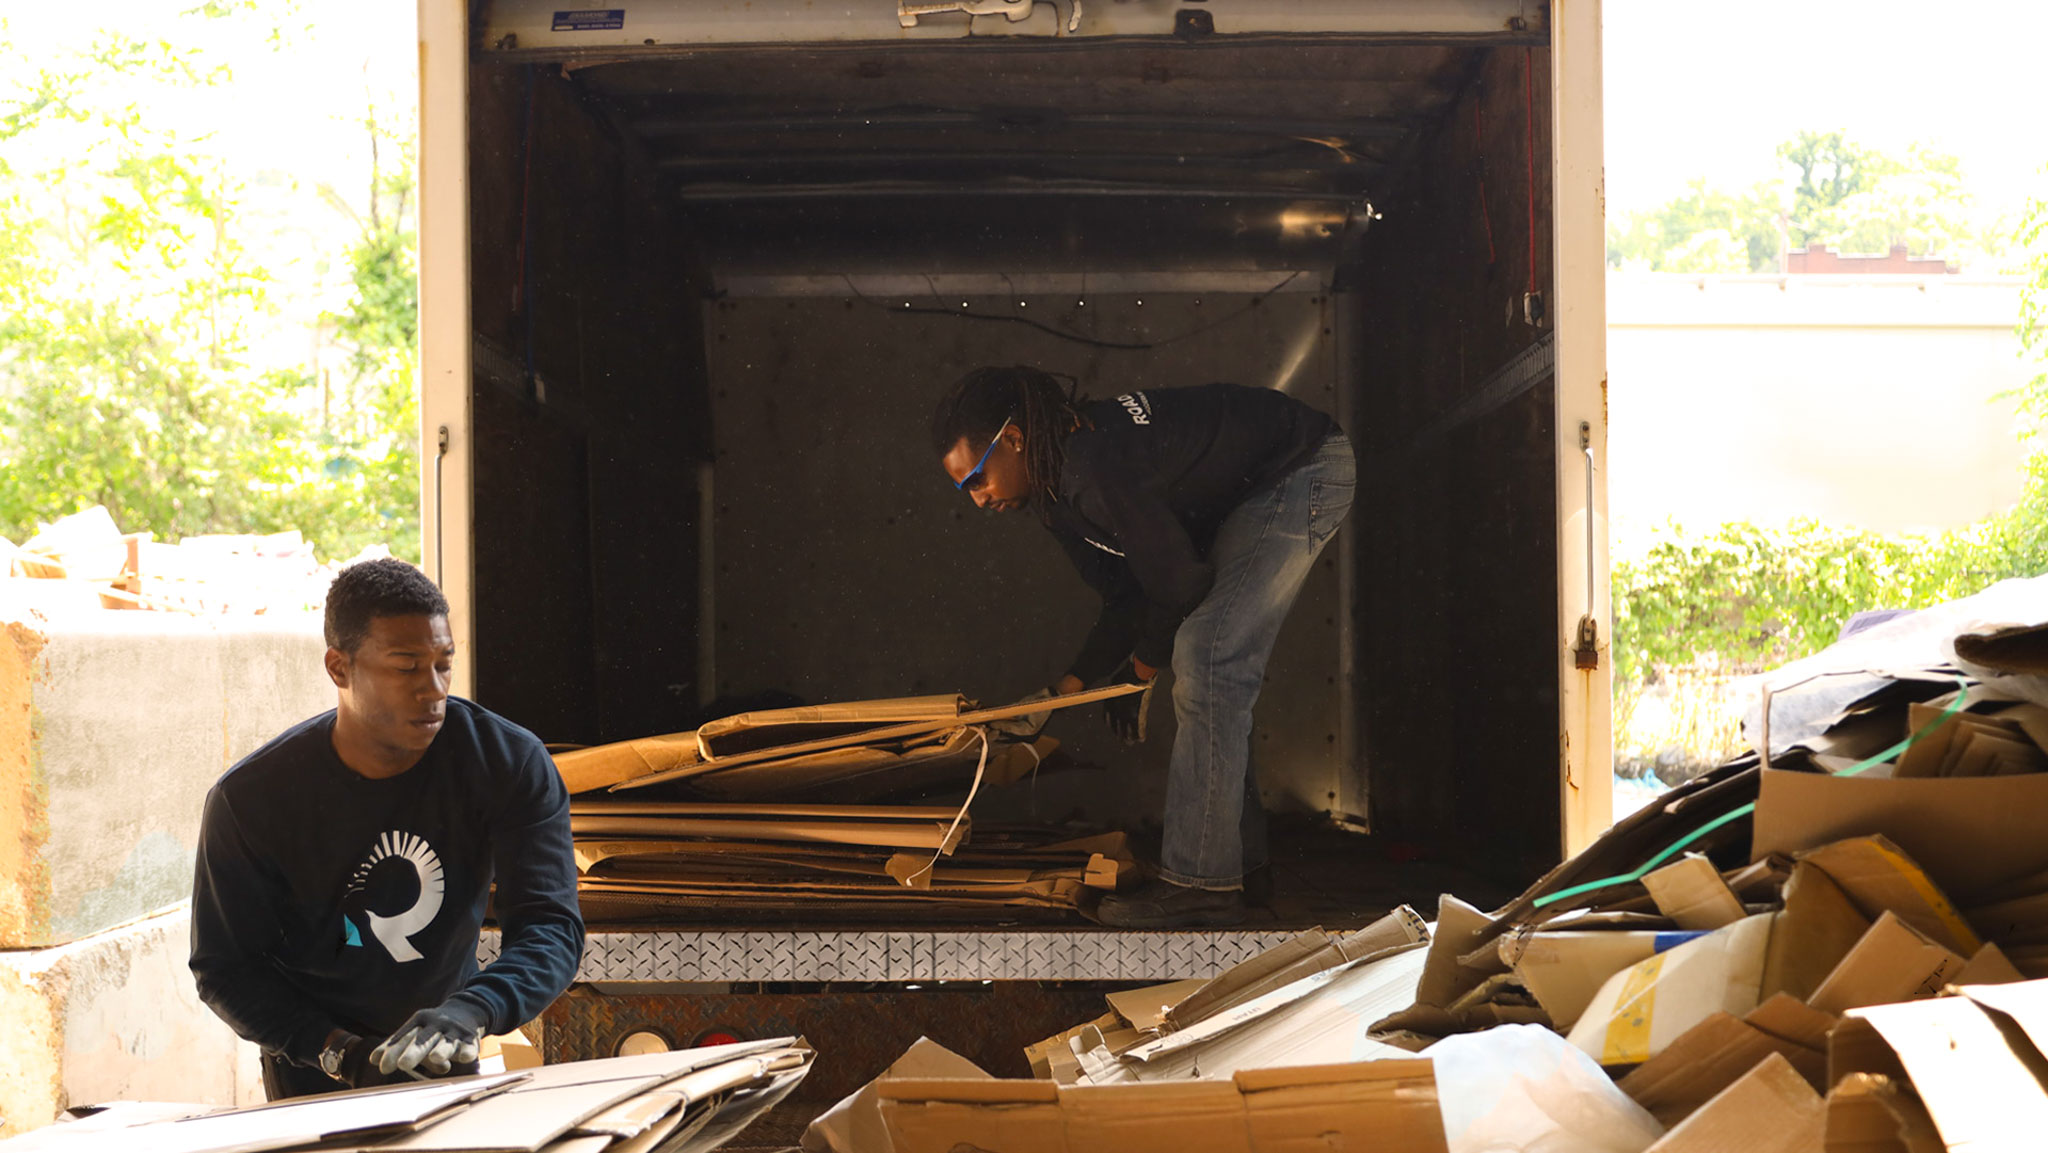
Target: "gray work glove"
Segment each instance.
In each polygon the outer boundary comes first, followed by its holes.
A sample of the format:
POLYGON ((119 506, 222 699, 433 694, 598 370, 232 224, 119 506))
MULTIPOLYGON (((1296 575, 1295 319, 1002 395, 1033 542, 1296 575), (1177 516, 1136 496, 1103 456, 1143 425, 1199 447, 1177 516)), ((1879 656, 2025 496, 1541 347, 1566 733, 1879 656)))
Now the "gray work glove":
POLYGON ((418 1011, 370 1054, 370 1063, 386 1076, 401 1071, 416 1077, 447 1075, 454 1065, 473 1065, 478 1059, 480 1042, 488 1022, 485 1011, 472 1002, 455 997, 437 1007, 418 1011))
MULTIPOLYGON (((1020 741, 1034 740, 1041 734, 1049 721, 1053 711, 1049 708, 1014 717, 990 722, 988 727, 1001 735, 1020 741)), ((1050 687, 1040 689, 1018 700, 1017 706, 1052 700, 1056 695, 1050 687)))
POLYGON ((1148 729, 1147 716, 1157 677, 1147 681, 1141 681, 1136 672, 1133 660, 1127 659, 1109 679, 1108 684, 1144 684, 1144 692, 1113 698, 1105 702, 1105 714, 1110 728, 1128 745, 1141 744, 1146 738, 1148 729))

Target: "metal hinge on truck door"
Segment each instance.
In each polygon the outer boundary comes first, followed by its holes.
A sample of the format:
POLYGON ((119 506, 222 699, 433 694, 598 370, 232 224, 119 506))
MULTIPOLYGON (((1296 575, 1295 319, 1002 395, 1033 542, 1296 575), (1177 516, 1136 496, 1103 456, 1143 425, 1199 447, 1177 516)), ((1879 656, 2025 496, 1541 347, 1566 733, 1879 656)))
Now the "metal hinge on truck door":
POLYGON ((1597 557, 1596 531, 1594 518, 1595 468, 1590 423, 1583 421, 1579 423, 1579 444, 1585 460, 1586 496, 1584 519, 1586 528, 1585 585, 1585 611, 1578 623, 1576 643, 1573 650, 1576 670, 1591 670, 1599 668, 1598 627, 1594 614, 1596 590, 1595 565, 1597 557))
MULTIPOLYGON (((898 0, 899 24, 905 28, 915 27, 923 16, 959 12, 972 16, 1003 16, 1012 23, 1021 22, 1029 18, 1036 4, 1047 0, 928 0, 921 2, 898 0)), ((1078 30, 1082 5, 1081 0, 1069 0, 1070 10, 1064 31, 1071 33, 1078 30)))

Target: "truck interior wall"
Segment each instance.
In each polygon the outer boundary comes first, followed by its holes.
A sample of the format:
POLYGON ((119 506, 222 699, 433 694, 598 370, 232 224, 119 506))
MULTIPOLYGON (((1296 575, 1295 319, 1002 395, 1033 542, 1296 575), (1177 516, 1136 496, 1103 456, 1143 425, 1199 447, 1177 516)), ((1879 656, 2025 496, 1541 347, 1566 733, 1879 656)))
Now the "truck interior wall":
MULTIPOLYGON (((1282 292, 1101 291, 940 298, 929 290, 885 300, 860 294, 717 300, 706 307, 715 451, 716 682, 720 694, 742 699, 775 690, 809 702, 961 691, 983 702, 1011 701, 1058 678, 1077 650, 1100 605, 1052 538, 1028 513, 983 514, 948 484, 927 438, 932 406, 949 383, 977 365, 1029 364, 1071 376, 1093 397, 1218 380, 1282 389, 1328 411, 1336 406, 1332 301, 1308 278, 1277 272, 1243 278, 1282 292), (1035 327, 964 316, 1038 318, 1060 332, 1100 334, 1101 344, 1059 338, 1035 327)), ((1253 740, 1267 807, 1275 811, 1325 812, 1340 788, 1336 560, 1330 555, 1312 575, 1275 650, 1253 740)), ((1070 756, 1101 771, 1047 774, 1027 787, 985 792, 976 812, 995 820, 1074 815, 1133 826, 1161 811, 1173 729, 1171 703, 1161 698, 1151 709, 1152 738, 1135 750, 1122 746, 1094 708, 1057 716, 1049 730, 1070 756)))
POLYGON ((1560 818, 1556 517, 1553 386, 1538 347, 1549 331, 1524 317, 1524 296, 1533 290, 1551 298, 1548 52, 1507 46, 1486 51, 1455 105, 1404 167, 1405 178, 1380 205, 1385 216, 1367 236, 1357 268, 1364 378, 1357 406, 1362 445, 1361 494, 1374 494, 1372 520, 1356 534, 1357 692, 1376 831, 1504 874, 1527 876, 1558 858, 1560 818))
POLYGON ((701 336, 689 254, 654 202, 653 180, 621 154, 625 146, 554 67, 511 65, 474 68, 471 80, 471 223, 475 460, 474 548, 475 690, 478 700, 552 741, 590 743, 678 729, 696 707, 697 464, 706 457, 701 336))

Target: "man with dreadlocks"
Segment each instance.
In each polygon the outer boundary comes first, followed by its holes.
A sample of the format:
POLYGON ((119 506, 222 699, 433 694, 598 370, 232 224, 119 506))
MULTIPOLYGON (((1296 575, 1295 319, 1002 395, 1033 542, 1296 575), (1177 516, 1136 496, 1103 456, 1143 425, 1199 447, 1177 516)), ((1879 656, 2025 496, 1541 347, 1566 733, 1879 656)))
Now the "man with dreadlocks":
MULTIPOLYGON (((950 479, 983 509, 1030 509, 1047 526, 1104 605, 1080 652, 1047 696, 1105 683, 1152 683, 1159 668, 1171 665, 1177 734, 1171 754, 1159 878, 1135 892, 1105 897, 1098 915, 1105 924, 1134 928, 1233 924, 1243 918, 1245 878, 1265 874, 1265 825, 1249 763, 1252 716, 1274 640, 1315 560, 1342 522, 1354 498, 1355 466, 1349 441, 1328 416, 1280 392, 1225 384, 1132 392, 1106 401, 1088 401, 1044 371, 1021 366, 980 368, 964 376, 940 399, 932 423, 932 445, 950 479)), ((1110 725, 1129 743, 1145 738, 1150 689, 1107 703, 1110 725)))

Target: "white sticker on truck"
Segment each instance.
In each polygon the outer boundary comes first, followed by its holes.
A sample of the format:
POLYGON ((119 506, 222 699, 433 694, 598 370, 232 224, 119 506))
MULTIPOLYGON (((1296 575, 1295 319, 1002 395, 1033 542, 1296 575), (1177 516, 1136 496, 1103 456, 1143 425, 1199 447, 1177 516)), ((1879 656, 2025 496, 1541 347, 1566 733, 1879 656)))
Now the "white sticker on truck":
POLYGON ((620 30, 624 27, 625 9, 558 10, 553 13, 552 28, 553 32, 620 30))

